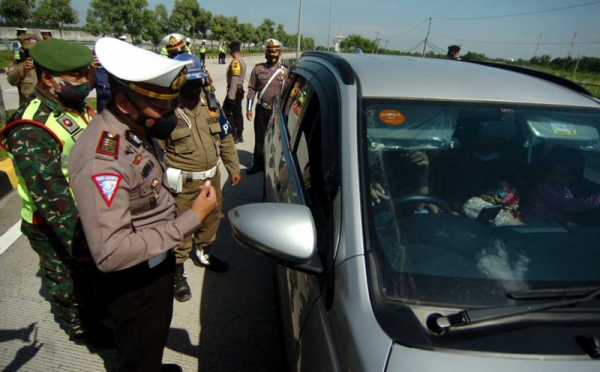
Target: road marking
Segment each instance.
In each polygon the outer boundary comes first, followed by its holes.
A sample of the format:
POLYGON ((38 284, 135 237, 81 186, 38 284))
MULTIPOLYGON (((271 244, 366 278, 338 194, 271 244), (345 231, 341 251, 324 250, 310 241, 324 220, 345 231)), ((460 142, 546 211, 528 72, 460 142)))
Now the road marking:
POLYGON ((12 226, 9 230, 0 237, 0 256, 19 238, 22 234, 20 230, 21 224, 21 219, 16 224, 12 226))

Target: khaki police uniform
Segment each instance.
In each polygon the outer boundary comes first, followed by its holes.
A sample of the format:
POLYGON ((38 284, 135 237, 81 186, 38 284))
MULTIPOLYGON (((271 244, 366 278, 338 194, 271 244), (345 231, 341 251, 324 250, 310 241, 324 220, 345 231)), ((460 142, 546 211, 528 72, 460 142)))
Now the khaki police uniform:
MULTIPOLYGON (((253 102, 256 101, 256 114, 254 117, 254 123, 255 143, 253 157, 254 155, 254 168, 262 168, 264 165, 264 137, 266 133, 266 129, 271 116, 274 102, 276 98, 281 91, 288 74, 287 68, 279 63, 269 63, 266 62, 255 65, 251 73, 248 86, 247 101, 247 111, 252 111, 253 102)), ((268 51, 271 49, 278 51, 280 46, 274 44, 279 42, 270 41, 267 45, 268 51)))
POLYGON ((227 81, 227 95, 225 99, 223 108, 229 121, 235 130, 236 135, 241 136, 244 129, 244 120, 242 110, 242 102, 244 94, 244 90, 243 87, 247 70, 245 60, 240 56, 233 59, 228 67, 226 75, 227 81))
MULTIPOLYGON (((25 61, 20 59, 12 62, 7 69, 7 80, 10 85, 17 87, 19 94, 19 106, 26 102, 29 97, 33 92, 38 82, 35 70, 34 68, 23 75, 23 72, 25 61)), ((26 50, 30 50, 40 39, 37 35, 21 35, 22 47, 26 50)))
MULTIPOLYGON (((203 254, 211 254, 205 248, 209 247, 216 239, 216 234, 223 214, 219 167, 219 160, 221 158, 229 175, 234 175, 240 173, 238 154, 232 136, 228 135, 221 139, 220 110, 211 111, 206 104, 206 100, 202 92, 201 102, 193 109, 181 107, 176 110, 178 125, 172 133, 170 138, 160 142, 166 153, 166 165, 178 174, 181 170, 182 191, 175 194, 175 200, 179 214, 190 209, 199 192, 199 186, 208 179, 215 188, 219 205, 203 222, 202 227, 193 233, 193 241, 196 248, 204 250, 203 254)), ((190 235, 176 252, 177 263, 183 263, 189 256, 192 246, 192 238, 190 235)))
MULTIPOLYGON (((166 183, 164 153, 156 141, 132 130, 125 120, 116 115, 117 109, 109 106, 95 118, 73 148, 69 164, 70 180, 92 255, 98 267, 105 273, 101 285, 101 291, 107 311, 116 319, 115 336, 117 352, 117 371, 160 371, 162 357, 172 317, 175 262, 173 248, 201 226, 201 222, 191 209, 177 216, 176 206, 166 183)), ((96 43, 95 50, 100 63, 119 82, 131 90, 151 98, 163 96, 176 100, 185 63, 166 59, 157 54, 111 38, 102 38, 96 43), (170 86, 175 93, 164 93, 170 86)))

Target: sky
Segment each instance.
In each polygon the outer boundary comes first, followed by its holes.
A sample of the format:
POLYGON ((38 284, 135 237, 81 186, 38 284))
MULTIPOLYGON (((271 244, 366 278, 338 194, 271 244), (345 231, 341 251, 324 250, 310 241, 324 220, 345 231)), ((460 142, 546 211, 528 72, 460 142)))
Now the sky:
MULTIPOLYGON (((456 44, 461 46, 463 54, 469 51, 485 54, 489 57, 520 58, 528 59, 534 56, 540 34, 542 35, 537 55, 547 54, 553 57, 567 57, 575 32, 577 32, 575 43, 593 42, 597 44, 575 44, 570 54, 574 57, 581 55, 600 57, 600 3, 592 5, 543 13, 510 17, 473 20, 451 20, 442 18, 462 18, 485 17, 537 11, 596 2, 591 0, 420 0, 303 0, 302 35, 314 38, 316 45, 327 46, 338 32, 345 35, 358 34, 374 40, 379 36, 381 47, 407 51, 425 38, 430 17, 432 18, 429 42, 445 51, 449 45, 456 44), (552 45, 543 43, 567 43, 563 45, 552 45), (499 44, 504 42, 529 44, 499 44), (332 12, 330 23, 330 7, 332 12)), ((297 33, 300 0, 225 0, 211 1, 199 0, 200 6, 214 14, 222 14, 226 16, 237 16, 240 23, 249 22, 257 26, 266 18, 284 25, 287 33, 293 34, 297 33)), ((72 0, 73 7, 79 12, 80 23, 84 23, 89 0, 72 0)), ((151 9, 157 4, 162 3, 172 10, 173 1, 157 0, 147 0, 151 9)), ((422 52, 422 46, 416 49, 422 52)))

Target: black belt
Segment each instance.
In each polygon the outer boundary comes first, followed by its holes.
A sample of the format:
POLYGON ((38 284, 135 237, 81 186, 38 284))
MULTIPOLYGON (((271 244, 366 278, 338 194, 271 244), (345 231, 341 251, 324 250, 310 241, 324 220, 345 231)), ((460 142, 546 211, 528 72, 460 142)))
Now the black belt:
POLYGON ((273 109, 273 105, 270 103, 269 103, 259 100, 258 99, 257 104, 268 110, 272 110, 273 109))

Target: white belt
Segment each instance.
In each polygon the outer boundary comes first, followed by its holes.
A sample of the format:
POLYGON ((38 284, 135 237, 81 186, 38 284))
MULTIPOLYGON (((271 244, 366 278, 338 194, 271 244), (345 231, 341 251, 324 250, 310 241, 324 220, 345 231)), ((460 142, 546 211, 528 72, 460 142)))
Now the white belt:
POLYGON ((155 267, 164 261, 168 256, 170 251, 169 251, 159 254, 159 255, 152 258, 147 261, 149 268, 151 269, 155 267))
POLYGON ((200 172, 190 172, 182 171, 181 174, 183 179, 187 179, 191 178, 193 180, 203 180, 211 178, 216 174, 219 163, 217 163, 214 167, 206 171, 200 172))

